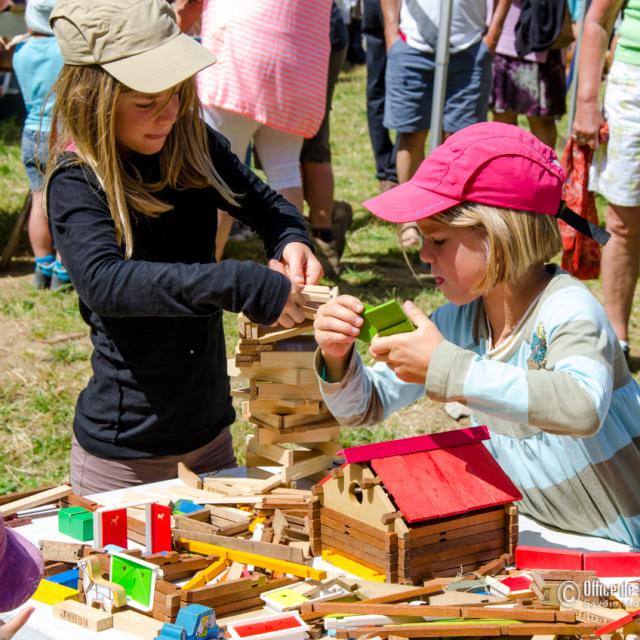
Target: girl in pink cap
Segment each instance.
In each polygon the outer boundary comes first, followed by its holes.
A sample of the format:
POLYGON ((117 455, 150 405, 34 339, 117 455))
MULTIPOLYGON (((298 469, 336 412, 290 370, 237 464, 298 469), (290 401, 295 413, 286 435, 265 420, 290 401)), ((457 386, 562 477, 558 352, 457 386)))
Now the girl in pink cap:
POLYGON ((416 331, 373 339, 369 351, 378 364, 366 368, 353 346, 362 325, 363 304, 353 296, 342 296, 320 308, 314 329, 319 347, 317 365, 323 396, 332 414, 346 426, 372 425, 425 395, 439 402, 457 401, 469 406, 475 424, 487 424, 491 432, 488 448, 523 494, 520 511, 545 523, 571 531, 603 537, 640 547, 640 388, 629 372, 620 345, 602 307, 582 283, 548 262, 561 247, 556 215, 599 240, 602 233, 562 207, 561 194, 564 177, 554 152, 529 133, 507 124, 481 123, 454 134, 421 165, 412 180, 364 203, 375 215, 395 223, 417 221, 424 240, 420 259, 430 264, 437 286, 450 301, 428 318, 410 301, 404 307, 416 331))

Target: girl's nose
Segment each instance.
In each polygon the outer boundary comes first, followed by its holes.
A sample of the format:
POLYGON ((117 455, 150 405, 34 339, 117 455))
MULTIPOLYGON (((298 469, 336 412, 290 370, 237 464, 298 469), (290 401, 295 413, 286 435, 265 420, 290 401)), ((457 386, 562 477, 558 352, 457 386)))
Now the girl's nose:
POLYGON ((434 262, 434 255, 432 251, 430 251, 428 242, 423 242, 423 244, 419 256, 421 261, 425 263, 429 263, 430 264, 434 262))
POLYGON ((176 120, 179 108, 179 96, 175 93, 167 103, 161 110, 158 115, 158 119, 162 122, 168 122, 172 123, 176 120))

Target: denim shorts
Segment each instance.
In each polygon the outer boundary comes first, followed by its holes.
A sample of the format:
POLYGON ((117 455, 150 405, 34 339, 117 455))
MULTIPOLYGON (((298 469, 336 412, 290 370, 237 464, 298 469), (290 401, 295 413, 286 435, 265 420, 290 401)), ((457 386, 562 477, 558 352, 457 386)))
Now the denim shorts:
POLYGON ((25 167, 29 183, 29 187, 31 191, 39 192, 43 190, 44 177, 48 155, 48 149, 49 133, 36 130, 31 130, 25 129, 22 134, 21 147, 22 161, 25 167))
MULTIPOLYGON (((386 83, 384 126, 402 133, 409 133, 428 130, 430 126, 435 69, 435 55, 419 51, 410 46, 399 37, 387 52, 386 83)), ((493 56, 482 40, 450 57, 447 78, 444 113, 444 132, 453 133, 467 126, 486 120, 492 79, 492 64, 493 56)))

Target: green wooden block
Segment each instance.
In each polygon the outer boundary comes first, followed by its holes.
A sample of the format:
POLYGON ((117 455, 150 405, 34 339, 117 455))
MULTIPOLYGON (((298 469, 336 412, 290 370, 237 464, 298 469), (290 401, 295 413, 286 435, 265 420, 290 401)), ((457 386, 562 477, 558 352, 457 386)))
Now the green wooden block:
POLYGON ((58 527, 60 532, 83 542, 93 539, 93 513, 82 507, 68 507, 60 510, 58 514, 58 527))
POLYGON ((415 327, 408 319, 404 311, 398 301, 394 299, 376 306, 365 305, 363 316, 364 321, 358 337, 369 344, 375 335, 385 336, 414 331, 415 327))
POLYGON ((159 567, 145 561, 119 553, 113 552, 111 556, 110 569, 110 581, 122 586, 125 590, 128 606, 144 611, 151 611, 153 607, 154 595, 156 579, 160 571, 159 567))

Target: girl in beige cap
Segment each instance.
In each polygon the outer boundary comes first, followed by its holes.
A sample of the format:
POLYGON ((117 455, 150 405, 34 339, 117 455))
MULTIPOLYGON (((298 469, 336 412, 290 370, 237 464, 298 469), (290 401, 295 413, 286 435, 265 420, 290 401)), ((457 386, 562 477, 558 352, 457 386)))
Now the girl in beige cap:
POLYGON ((206 128, 200 117, 194 74, 213 63, 216 58, 177 28, 170 6, 162 0, 59 0, 50 19, 65 62, 57 86, 53 125, 57 134, 47 178, 46 200, 52 233, 79 296, 82 316, 91 329, 93 377, 77 399, 70 470, 74 491, 82 494, 175 477, 178 460, 203 473, 235 463, 228 427, 236 417, 230 400, 221 310, 245 313, 253 321, 268 324, 278 321, 286 328, 304 317, 300 285, 318 282, 322 274, 298 210, 261 181, 231 152, 225 137, 206 128), (220 207, 252 227, 263 239, 270 267, 235 260, 215 261, 216 211, 220 207))

